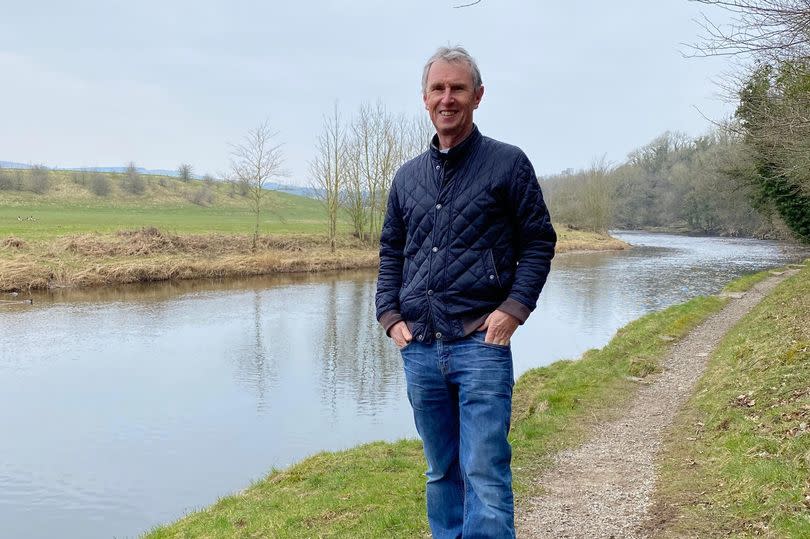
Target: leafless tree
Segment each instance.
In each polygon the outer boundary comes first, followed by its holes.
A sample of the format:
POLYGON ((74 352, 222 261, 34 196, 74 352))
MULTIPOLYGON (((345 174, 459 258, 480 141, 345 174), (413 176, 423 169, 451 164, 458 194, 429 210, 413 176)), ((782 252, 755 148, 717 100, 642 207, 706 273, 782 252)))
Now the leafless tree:
POLYGON ((51 182, 49 169, 43 165, 33 165, 29 171, 29 175, 28 190, 37 194, 43 194, 49 191, 51 182))
POLYGON ((759 61, 774 62, 799 59, 806 60, 810 58, 810 1, 806 0, 691 0, 698 3, 723 9, 732 14, 732 21, 726 25, 719 25, 713 22, 710 17, 704 14, 699 22, 704 31, 701 42, 692 47, 697 55, 709 56, 724 55, 751 57, 759 61))
POLYGON ((350 214, 358 209, 354 203, 362 201, 363 240, 375 242, 379 235, 388 190, 394 173, 399 163, 399 156, 401 152, 401 142, 395 121, 382 103, 378 102, 375 106, 363 105, 359 110, 358 115, 352 125, 352 153, 353 169, 357 175, 357 179, 351 182, 348 199, 353 202, 350 209, 350 214))
POLYGON ((193 168, 190 164, 184 163, 179 166, 177 172, 178 172, 178 176, 182 181, 186 182, 190 181, 193 177, 193 168))
POLYGON ((328 236, 332 253, 336 250, 337 223, 340 206, 348 171, 347 161, 348 147, 347 133, 336 103, 331 116, 325 116, 323 130, 316 141, 316 155, 310 163, 310 183, 316 193, 323 203, 326 209, 328 222, 328 236))
POLYGON ((127 167, 122 180, 122 186, 124 190, 132 194, 137 195, 143 194, 146 189, 146 182, 138 170, 134 162, 130 162, 127 167))
POLYGON ((388 196, 395 173, 404 162, 425 150, 432 129, 426 117, 393 116, 380 101, 373 105, 363 104, 351 125, 350 134, 351 140, 349 166, 350 173, 347 180, 344 204, 355 227, 355 232, 363 241, 371 243, 378 241, 384 217, 388 196))
POLYGON ((232 145, 230 164, 231 180, 240 184, 250 201, 252 211, 255 215, 255 223, 252 246, 254 252, 256 249, 260 226, 261 212, 268 196, 266 186, 272 180, 278 180, 287 174, 283 169, 283 159, 282 144, 274 142, 279 133, 271 129, 270 122, 266 120, 255 128, 251 129, 240 144, 232 145))

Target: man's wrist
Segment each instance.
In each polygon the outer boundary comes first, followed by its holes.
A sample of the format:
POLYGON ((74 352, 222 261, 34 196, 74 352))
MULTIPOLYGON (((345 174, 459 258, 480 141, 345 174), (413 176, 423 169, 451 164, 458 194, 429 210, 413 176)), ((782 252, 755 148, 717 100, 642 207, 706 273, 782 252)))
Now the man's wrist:
POLYGON ((403 319, 399 311, 395 310, 390 310, 383 313, 379 318, 379 322, 384 329, 387 335, 390 337, 390 329, 397 323, 404 320, 403 319))
POLYGON ((522 325, 526 321, 531 313, 531 310, 526 306, 513 298, 509 297, 496 309, 513 316, 522 325))

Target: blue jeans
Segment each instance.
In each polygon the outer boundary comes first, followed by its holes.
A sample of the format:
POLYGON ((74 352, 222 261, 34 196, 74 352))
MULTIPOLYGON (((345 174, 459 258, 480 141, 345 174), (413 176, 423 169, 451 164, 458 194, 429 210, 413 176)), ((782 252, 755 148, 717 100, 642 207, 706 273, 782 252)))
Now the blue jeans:
POLYGON ((509 347, 484 343, 484 332, 477 332, 467 338, 448 342, 439 340, 429 345, 414 341, 401 350, 406 378, 408 397, 412 407, 417 430, 423 442, 427 466, 427 515, 435 539, 515 538, 511 467, 511 447, 507 439, 510 424, 513 377, 512 357, 509 347))

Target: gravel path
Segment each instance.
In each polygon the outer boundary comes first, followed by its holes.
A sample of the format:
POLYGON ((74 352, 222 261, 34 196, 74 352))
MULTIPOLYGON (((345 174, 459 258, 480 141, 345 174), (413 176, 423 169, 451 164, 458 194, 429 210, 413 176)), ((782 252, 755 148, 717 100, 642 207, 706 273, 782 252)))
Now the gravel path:
POLYGON ((704 371, 708 357, 728 330, 756 305, 770 291, 793 271, 777 274, 761 282, 747 293, 729 294, 732 298, 723 310, 713 315, 672 347, 662 363, 663 372, 648 378, 630 403, 626 412, 618 419, 597 426, 591 439, 581 447, 558 454, 554 466, 538 479, 544 491, 543 495, 529 501, 517 516, 518 534, 521 538, 593 538, 638 539, 645 537, 641 526, 651 503, 657 473, 655 461, 661 443, 663 430, 671 424, 678 410, 691 394, 696 383, 704 371))

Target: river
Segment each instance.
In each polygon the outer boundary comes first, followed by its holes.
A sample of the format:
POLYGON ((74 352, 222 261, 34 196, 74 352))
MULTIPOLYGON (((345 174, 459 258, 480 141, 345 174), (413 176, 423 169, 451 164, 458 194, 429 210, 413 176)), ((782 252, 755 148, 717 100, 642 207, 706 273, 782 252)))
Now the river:
MULTIPOLYGON (((367 441, 415 436, 398 353, 374 321, 375 272, 364 271, 317 275, 294 275, 221 281, 199 281, 36 294, 33 306, 0 306, 0 538, 86 538, 135 537, 155 525, 171 521, 244 488, 274 467, 283 467, 317 451, 345 448, 367 441)), ((630 251, 570 254, 557 257, 537 310, 514 338, 515 375, 562 358, 576 358, 587 349, 604 345, 619 327, 644 314, 698 295, 716 293, 731 279, 741 274, 804 259, 808 250, 774 242, 622 232, 615 235, 636 246, 630 251)))

